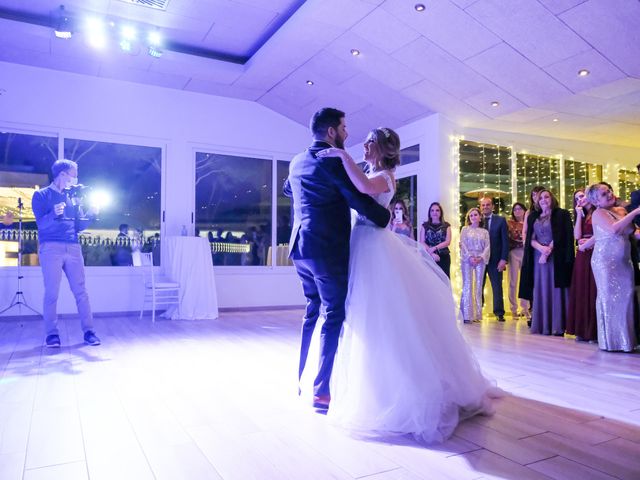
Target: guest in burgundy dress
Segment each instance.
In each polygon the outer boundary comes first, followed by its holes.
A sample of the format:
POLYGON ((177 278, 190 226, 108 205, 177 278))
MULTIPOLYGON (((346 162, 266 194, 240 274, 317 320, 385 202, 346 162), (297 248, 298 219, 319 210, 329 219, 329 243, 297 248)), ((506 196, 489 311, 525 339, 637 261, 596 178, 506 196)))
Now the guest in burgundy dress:
POLYGON ((591 266, 591 259, 595 242, 595 236, 593 238, 592 213, 595 208, 589 203, 583 189, 579 189, 574 193, 573 200, 575 215, 574 237, 578 245, 578 249, 574 264, 571 284, 569 294, 569 308, 566 328, 566 332, 576 336, 576 341, 597 341, 596 297, 597 293, 596 285, 591 266))

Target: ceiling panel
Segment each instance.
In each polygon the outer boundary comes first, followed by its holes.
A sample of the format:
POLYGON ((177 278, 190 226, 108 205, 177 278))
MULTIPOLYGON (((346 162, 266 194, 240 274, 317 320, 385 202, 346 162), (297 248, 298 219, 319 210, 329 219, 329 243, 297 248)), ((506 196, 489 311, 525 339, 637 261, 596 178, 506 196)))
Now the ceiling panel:
POLYGON ((538 2, 534 0, 479 0, 465 11, 494 33, 501 37, 504 41, 537 65, 543 67, 560 61, 591 49, 587 43, 538 2))
POLYGON ((528 106, 536 106, 570 94, 569 90, 506 44, 502 43, 487 50, 466 61, 467 64, 528 106))
POLYGON ((584 95, 608 99, 617 97, 631 93, 640 91, 640 79, 627 77, 623 79, 616 81, 582 92, 583 96, 584 95))
POLYGON ((207 79, 192 77, 183 88, 186 91, 208 94, 213 95, 257 101, 264 93, 262 90, 245 88, 237 86, 225 85, 219 84, 207 79))
POLYGON ((631 76, 640 77, 640 17, 640 2, 633 0, 589 0, 564 13, 560 17, 564 22, 625 73, 631 76))
POLYGON ((626 75, 593 48, 588 51, 581 53, 575 56, 546 67, 544 70, 572 91, 576 93, 613 82, 626 77, 626 75), (583 69, 589 70, 590 74, 586 76, 581 76, 577 73, 583 69))
POLYGON ((422 77, 402 63, 388 55, 383 51, 365 41, 365 40, 351 32, 347 32, 339 37, 327 47, 327 50, 339 58, 345 61, 351 60, 353 66, 362 72, 366 73, 372 77, 392 88, 398 89, 402 89, 421 80, 422 77), (353 56, 350 51, 355 48, 360 50, 361 54, 357 56, 353 56))
POLYGON ((463 101, 489 117, 495 118, 495 117, 520 110, 526 107, 524 104, 503 90, 496 86, 492 85, 490 89, 486 90, 479 94, 467 98, 463 101), (491 104, 497 101, 499 105, 495 107, 491 104))
POLYGON ((553 13, 558 14, 570 9, 578 5, 586 2, 588 0, 537 0, 553 13))
POLYGON ((495 118, 501 121, 508 122, 515 122, 519 123, 528 122, 545 117, 548 117, 554 114, 555 112, 547 110, 538 109, 534 108, 526 108, 521 110, 513 112, 505 115, 501 115, 495 118))
POLYGON ((421 37, 393 54, 394 58, 398 59, 413 70, 451 94, 461 98, 467 98, 491 89, 494 85, 468 66, 425 38, 421 37))
POLYGON ((459 59, 466 59, 500 42, 501 40, 449 0, 440 0, 436 2, 429 2, 427 10, 417 13, 413 7, 413 3, 405 0, 388 0, 381 6, 385 10, 409 25, 430 40, 459 59))
POLYGON ((115 79, 176 89, 182 89, 189 80, 189 77, 183 75, 152 72, 151 71, 125 67, 117 63, 103 63, 100 69, 99 76, 102 77, 115 79))
POLYGON ((379 49, 388 54, 393 52, 419 38, 420 34, 404 23, 380 9, 376 9, 370 13, 362 20, 355 25, 352 29, 354 33, 379 49))

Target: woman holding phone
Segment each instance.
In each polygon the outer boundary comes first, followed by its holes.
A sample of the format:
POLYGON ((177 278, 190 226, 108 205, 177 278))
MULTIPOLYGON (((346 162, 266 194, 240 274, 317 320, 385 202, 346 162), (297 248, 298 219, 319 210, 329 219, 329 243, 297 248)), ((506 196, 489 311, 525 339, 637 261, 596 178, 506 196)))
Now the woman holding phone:
POLYGON ((407 207, 403 199, 398 199, 393 205, 391 221, 389 227, 392 231, 401 235, 404 235, 414 240, 413 227, 410 220, 407 207))

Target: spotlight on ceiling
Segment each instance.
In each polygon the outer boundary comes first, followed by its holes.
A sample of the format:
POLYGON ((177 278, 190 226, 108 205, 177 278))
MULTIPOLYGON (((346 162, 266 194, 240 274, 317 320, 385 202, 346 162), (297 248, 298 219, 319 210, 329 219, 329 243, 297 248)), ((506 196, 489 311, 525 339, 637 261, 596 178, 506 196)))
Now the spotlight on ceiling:
POLYGON ((360 50, 356 49, 351 49, 351 51, 350 51, 353 56, 359 56, 361 54, 360 50))
POLYGON ((589 75, 590 73, 590 71, 586 69, 582 69, 578 71, 578 75, 581 77, 584 77, 589 75))
POLYGON ((312 80, 308 80, 307 79, 306 84, 310 86, 314 85, 314 82, 312 80))
POLYGON ((492 101, 491 104, 492 107, 498 107, 500 105, 498 101, 492 101))
POLYGON ((162 37, 158 31, 152 31, 148 33, 147 39, 150 46, 160 46, 162 42, 162 37))
POLYGON ((426 8, 424 4, 419 3, 415 5, 414 8, 417 12, 423 12, 426 8))
POLYGON ((560 120, 557 118, 553 118, 552 122, 553 120, 553 122, 557 122, 560 120))
POLYGON ((106 30, 104 22, 98 18, 94 17, 91 17, 86 20, 86 24, 87 40, 90 45, 95 48, 102 48, 106 46, 107 41, 106 30))
POLYGON ((121 40, 119 44, 122 50, 128 52, 132 51, 132 46, 137 36, 137 32, 136 32, 135 28, 129 25, 126 25, 121 28, 121 40))
POLYGON ((69 39, 72 37, 71 22, 70 18, 67 16, 63 5, 60 5, 57 17, 55 23, 54 33, 57 38, 65 39, 69 39))

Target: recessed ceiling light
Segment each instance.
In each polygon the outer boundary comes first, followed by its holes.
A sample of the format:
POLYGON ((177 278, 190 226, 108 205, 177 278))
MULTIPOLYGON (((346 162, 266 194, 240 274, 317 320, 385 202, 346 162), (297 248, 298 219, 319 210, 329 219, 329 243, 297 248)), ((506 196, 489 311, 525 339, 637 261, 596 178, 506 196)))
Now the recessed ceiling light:
POLYGON ((582 77, 588 76, 590 73, 590 71, 586 69, 582 69, 578 71, 578 75, 582 77))
POLYGON ((493 101, 492 103, 491 101, 491 106, 494 107, 498 107, 500 105, 498 101, 493 101))
POLYGON ((425 10, 426 8, 424 4, 419 3, 415 5, 414 8, 417 12, 421 12, 425 10))
POLYGON ((357 56, 361 54, 360 50, 356 49, 351 49, 351 51, 350 51, 353 56, 357 56))
POLYGON ((553 122, 557 122, 560 120, 557 118, 553 118, 552 122, 553 120, 553 122))
POLYGON ((310 86, 314 85, 314 82, 312 80, 308 80, 307 79, 306 84, 310 86))

